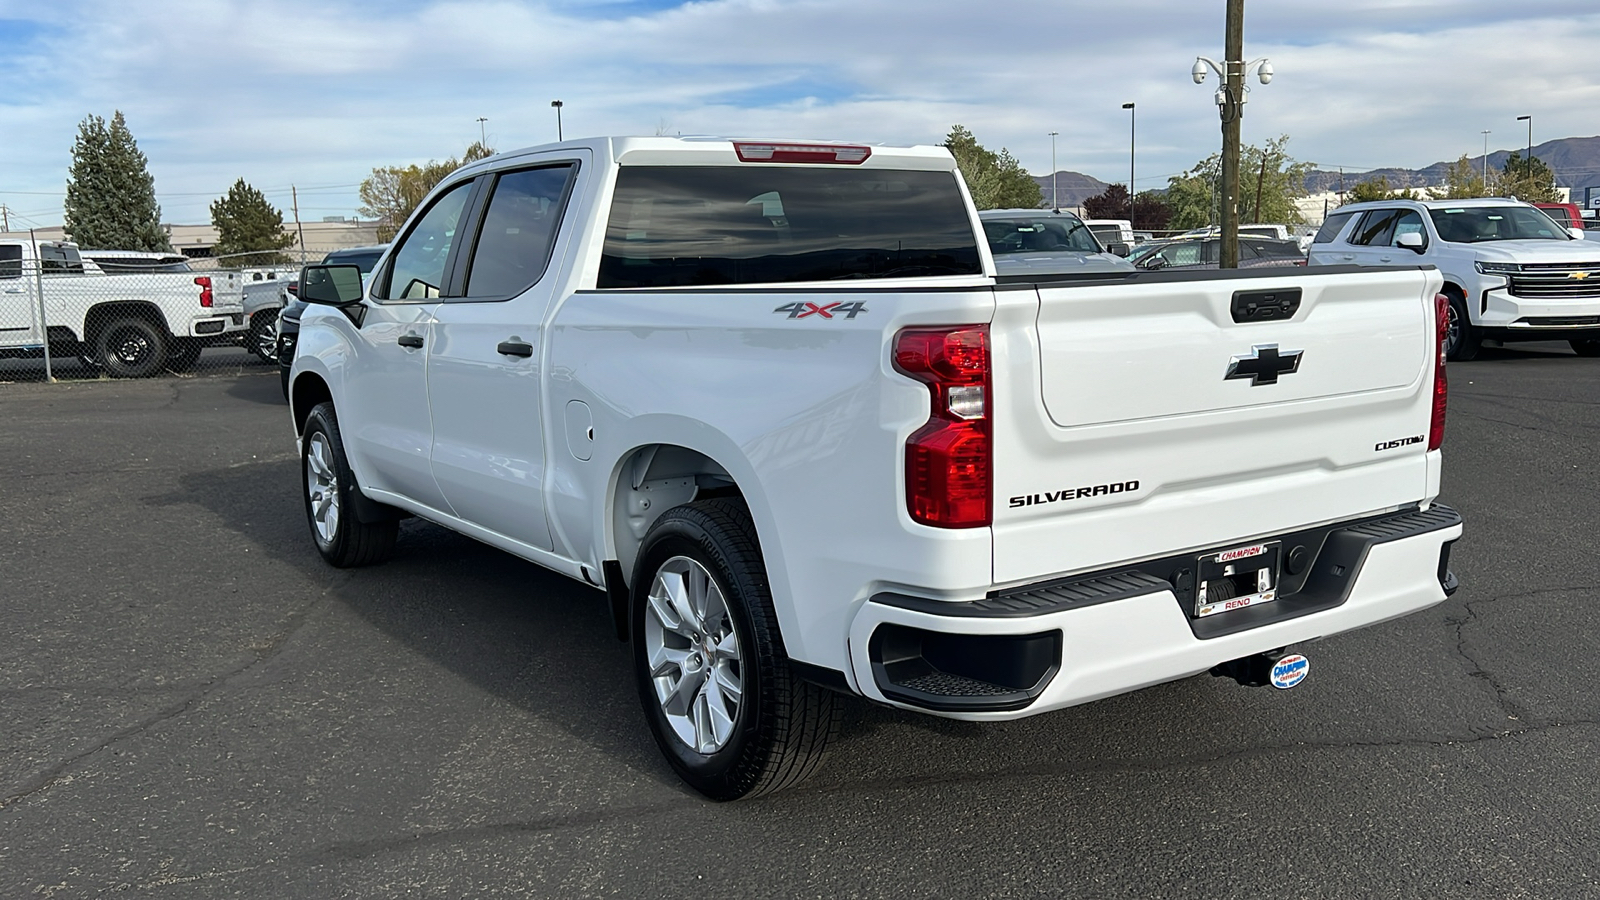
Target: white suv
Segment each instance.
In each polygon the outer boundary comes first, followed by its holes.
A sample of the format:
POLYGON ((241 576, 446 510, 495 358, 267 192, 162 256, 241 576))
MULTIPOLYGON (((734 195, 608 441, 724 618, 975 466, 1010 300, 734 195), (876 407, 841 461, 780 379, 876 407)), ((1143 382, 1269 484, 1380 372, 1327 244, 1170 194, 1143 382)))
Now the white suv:
POLYGON ((1473 359, 1485 337, 1503 341, 1566 339, 1580 356, 1600 356, 1600 249, 1529 204, 1502 198, 1421 201, 1401 200, 1377 201, 1347 205, 1328 216, 1309 250, 1309 265, 1433 265, 1442 272, 1452 311, 1447 348, 1451 360, 1473 359))

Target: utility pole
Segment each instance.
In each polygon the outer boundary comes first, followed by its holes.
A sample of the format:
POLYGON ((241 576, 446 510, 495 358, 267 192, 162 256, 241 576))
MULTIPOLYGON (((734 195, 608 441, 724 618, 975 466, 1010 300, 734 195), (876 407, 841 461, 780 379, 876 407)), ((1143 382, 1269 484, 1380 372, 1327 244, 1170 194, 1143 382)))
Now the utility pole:
POLYGON ((1225 98, 1221 113, 1223 138, 1222 169, 1222 226, 1219 268, 1232 269, 1238 267, 1238 200, 1242 110, 1241 106, 1244 83, 1244 67, 1242 45, 1244 0, 1227 0, 1225 26, 1225 98))
POLYGON ((1266 156, 1264 153, 1262 157, 1260 171, 1258 175, 1258 184, 1253 221, 1258 223, 1261 222, 1261 210, 1264 180, 1264 176, 1266 165, 1266 156))
POLYGON ((0 204, 0 224, 0 231, 9 232, 9 221, 8 210, 5 205, 0 204))
POLYGON ((301 266, 305 265, 306 256, 303 229, 298 212, 297 189, 296 185, 291 185, 293 207, 293 211, 298 239, 300 260, 301 266))

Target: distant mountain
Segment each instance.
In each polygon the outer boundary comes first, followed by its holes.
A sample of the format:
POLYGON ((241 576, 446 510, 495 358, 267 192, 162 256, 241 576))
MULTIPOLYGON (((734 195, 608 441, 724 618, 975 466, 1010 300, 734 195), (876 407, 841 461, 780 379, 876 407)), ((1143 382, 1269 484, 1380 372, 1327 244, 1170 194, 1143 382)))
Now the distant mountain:
MULTIPOLYGON (((1572 188, 1573 202, 1582 204, 1586 187, 1600 188, 1600 136, 1558 139, 1535 145, 1532 154, 1553 168, 1558 186, 1572 188)), ((1442 184, 1448 167, 1455 160, 1446 160, 1419 169, 1383 168, 1358 173, 1316 170, 1307 175, 1305 185, 1308 192, 1348 190, 1361 182, 1386 177, 1391 187, 1428 187, 1442 184)), ((1498 150, 1488 153, 1488 166, 1491 172, 1500 170, 1512 151, 1498 150)), ((1481 170, 1484 157, 1480 154, 1468 158, 1475 169, 1481 170)))
POLYGON ((1040 185, 1044 204, 1048 207, 1067 208, 1078 208, 1086 198, 1102 193, 1108 186, 1108 184, 1090 176, 1071 171, 1061 170, 1056 173, 1056 201, 1052 205, 1052 177, 1048 175, 1036 175, 1030 176, 1040 185))

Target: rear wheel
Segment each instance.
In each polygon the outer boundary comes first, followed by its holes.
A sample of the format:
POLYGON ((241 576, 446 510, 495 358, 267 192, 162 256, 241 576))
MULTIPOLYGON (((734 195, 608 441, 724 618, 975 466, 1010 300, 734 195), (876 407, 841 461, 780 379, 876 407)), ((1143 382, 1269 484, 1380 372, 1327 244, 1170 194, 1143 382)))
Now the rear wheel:
POLYGON ((1454 361, 1466 361, 1475 358, 1481 349, 1482 331, 1479 327, 1472 325, 1467 310, 1464 296, 1453 290, 1446 292, 1450 300, 1450 318, 1445 346, 1447 359, 1454 361))
POLYGON ((162 330, 147 320, 135 318, 116 319, 99 332, 94 343, 94 357, 99 366, 110 376, 120 378, 139 378, 152 376, 160 372, 166 363, 168 354, 168 340, 162 330))
POLYGON ((359 490, 345 454, 333 404, 325 402, 314 407, 308 416, 301 441, 303 482, 307 520, 317 549, 330 564, 341 568, 368 565, 384 561, 392 555, 397 538, 398 522, 393 520, 365 523, 360 521, 355 510, 355 494, 359 490))
POLYGON ((794 675, 783 645, 754 528, 742 501, 720 498, 686 504, 663 513, 646 536, 634 574, 632 624, 636 678, 641 701, 656 742, 676 772, 694 789, 715 800, 731 800, 772 792, 802 781, 816 770, 839 727, 839 710, 833 694, 794 675))
POLYGON ((1576 354, 1583 357, 1600 357, 1600 339, 1573 339, 1568 342, 1576 354))

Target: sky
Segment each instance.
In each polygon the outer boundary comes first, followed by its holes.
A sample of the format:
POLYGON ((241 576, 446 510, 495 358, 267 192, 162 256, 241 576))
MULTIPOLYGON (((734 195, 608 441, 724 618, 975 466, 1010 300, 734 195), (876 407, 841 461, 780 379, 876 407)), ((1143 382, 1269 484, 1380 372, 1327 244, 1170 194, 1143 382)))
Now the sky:
MULTIPOLYGON (((982 3, 935 0, 492 0, 58 0, 0 0, 0 198, 14 227, 59 225, 72 143, 84 116, 122 113, 149 162, 165 223, 206 224, 209 204, 242 177, 290 215, 292 186, 304 221, 357 213, 359 184, 374 168, 456 157, 483 132, 496 150, 554 142, 558 98, 566 137, 680 133, 936 145, 959 122, 991 149, 1007 148, 1033 174, 1049 173, 1054 130, 1056 168, 1127 182, 1132 103, 1137 189, 1155 189, 1221 147, 1213 77, 1196 86, 1189 75, 1197 55, 1222 58, 1224 0, 1145 0, 982 3)), ((1270 85, 1252 83, 1242 127, 1246 143, 1288 134, 1290 155, 1329 168, 1417 167, 1482 152, 1486 128, 1490 150, 1524 147, 1531 114, 1534 142, 1600 133, 1600 71, 1587 63, 1600 43, 1600 3, 1584 0, 1507 3, 1502 0, 1246 0, 1245 57, 1269 57, 1276 74, 1270 85)))

